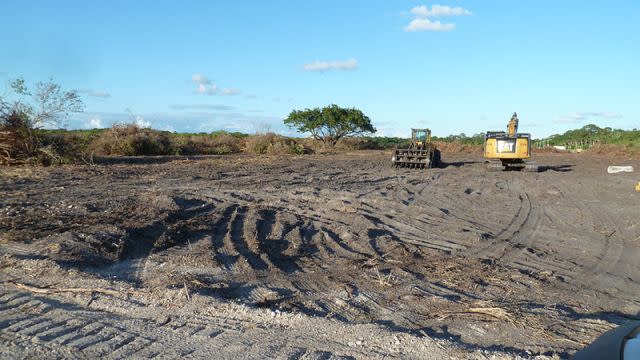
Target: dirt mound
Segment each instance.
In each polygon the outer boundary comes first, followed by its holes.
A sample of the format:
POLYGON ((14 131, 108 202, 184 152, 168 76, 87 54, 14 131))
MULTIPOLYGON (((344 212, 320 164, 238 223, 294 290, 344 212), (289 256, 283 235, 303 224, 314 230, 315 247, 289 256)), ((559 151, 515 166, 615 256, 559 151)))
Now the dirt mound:
POLYGON ((596 144, 586 151, 592 154, 604 155, 613 156, 640 156, 640 148, 631 146, 618 145, 610 144, 596 144))
POLYGON ((560 150, 550 146, 542 148, 532 147, 532 152, 535 153, 543 153, 541 154, 548 153, 556 153, 558 154, 563 153, 567 153, 567 151, 565 150, 560 150))
POLYGON ((436 141, 435 143, 438 148, 443 152, 448 153, 470 153, 468 154, 475 153, 482 153, 482 145, 478 145, 464 144, 457 142, 446 142, 436 141))

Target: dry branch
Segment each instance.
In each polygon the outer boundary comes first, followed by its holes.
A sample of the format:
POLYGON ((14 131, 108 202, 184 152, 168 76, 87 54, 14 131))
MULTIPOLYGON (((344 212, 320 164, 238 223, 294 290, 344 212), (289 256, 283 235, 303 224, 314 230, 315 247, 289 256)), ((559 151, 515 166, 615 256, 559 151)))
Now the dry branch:
POLYGON ((469 308, 467 311, 471 313, 482 314, 490 316, 500 320, 512 321, 512 316, 505 310, 501 308, 495 307, 490 307, 486 308, 469 308))
POLYGON ((459 314, 474 314, 485 315, 494 318, 498 320, 502 320, 507 321, 513 323, 513 319, 511 314, 504 309, 496 307, 476 307, 474 308, 470 308, 466 310, 446 312, 442 318, 446 318, 452 315, 459 314))
MULTIPOLYGON (((123 292, 109 289, 99 288, 44 288, 27 285, 11 281, 4 282, 19 289, 28 291, 33 293, 40 294, 68 293, 89 293, 87 294, 99 293, 112 296, 117 296, 122 295, 123 292)), ((125 294, 129 294, 126 291, 125 294)))

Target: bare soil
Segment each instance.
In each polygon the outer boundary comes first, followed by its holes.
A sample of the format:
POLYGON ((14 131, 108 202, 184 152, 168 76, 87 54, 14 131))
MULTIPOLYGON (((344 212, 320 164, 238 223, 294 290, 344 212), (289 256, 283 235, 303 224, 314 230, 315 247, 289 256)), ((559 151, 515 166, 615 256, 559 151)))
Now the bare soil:
POLYGON ((567 358, 610 328, 640 316, 640 193, 633 192, 639 174, 606 174, 607 165, 631 165, 640 170, 640 158, 608 157, 589 154, 537 154, 541 173, 487 172, 478 154, 443 154, 443 167, 424 170, 394 169, 386 152, 364 151, 347 154, 300 156, 149 157, 112 159, 99 165, 40 168, 0 168, 0 357, 10 358, 49 355, 62 358, 178 356, 236 358, 567 358))

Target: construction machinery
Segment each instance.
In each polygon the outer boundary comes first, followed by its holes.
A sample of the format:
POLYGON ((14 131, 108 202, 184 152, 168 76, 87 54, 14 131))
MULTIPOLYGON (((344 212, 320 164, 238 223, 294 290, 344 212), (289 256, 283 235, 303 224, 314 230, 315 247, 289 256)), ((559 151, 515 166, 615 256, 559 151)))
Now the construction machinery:
POLYGON ((392 160, 393 165, 397 167, 420 168, 430 168, 437 167, 440 162, 440 152, 432 142, 430 129, 412 129, 411 144, 407 147, 396 147, 392 160))
POLYGON ((536 163, 530 160, 531 156, 531 134, 517 133, 519 120, 516 112, 514 113, 509 122, 507 128, 507 132, 501 131, 495 131, 487 132, 484 137, 484 156, 487 161, 487 166, 490 171, 500 171, 514 169, 535 172, 539 171, 536 163))

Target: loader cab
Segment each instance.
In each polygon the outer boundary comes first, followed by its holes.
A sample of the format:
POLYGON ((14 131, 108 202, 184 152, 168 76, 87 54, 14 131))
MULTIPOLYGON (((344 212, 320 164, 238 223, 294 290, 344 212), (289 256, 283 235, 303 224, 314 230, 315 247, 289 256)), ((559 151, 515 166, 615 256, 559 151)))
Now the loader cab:
POLYGON ((431 131, 428 129, 412 129, 412 142, 419 146, 419 147, 423 145, 423 144, 430 143, 431 139, 431 131))

